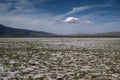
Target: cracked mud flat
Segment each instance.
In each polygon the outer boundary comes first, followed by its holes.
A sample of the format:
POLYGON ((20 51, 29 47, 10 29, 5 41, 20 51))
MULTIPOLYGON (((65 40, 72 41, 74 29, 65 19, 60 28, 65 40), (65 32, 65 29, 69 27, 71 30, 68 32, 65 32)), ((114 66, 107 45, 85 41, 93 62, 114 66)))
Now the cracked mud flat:
POLYGON ((120 80, 120 38, 0 38, 0 80, 120 80))

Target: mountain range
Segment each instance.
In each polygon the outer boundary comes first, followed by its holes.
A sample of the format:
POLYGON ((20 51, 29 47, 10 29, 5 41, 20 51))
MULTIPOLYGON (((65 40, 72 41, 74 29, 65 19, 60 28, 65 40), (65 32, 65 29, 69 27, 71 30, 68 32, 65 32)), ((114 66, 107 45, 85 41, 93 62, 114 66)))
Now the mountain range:
POLYGON ((0 25, 0 36, 55 36, 56 34, 46 32, 42 31, 36 31, 23 29, 13 28, 5 26, 1 24, 0 25))
POLYGON ((10 37, 16 36, 17 37, 22 36, 20 37, 29 36, 54 36, 59 37, 57 36, 64 37, 62 36, 69 37, 120 37, 120 32, 112 32, 100 33, 90 34, 84 33, 80 33, 65 35, 60 35, 52 33, 41 31, 28 30, 24 29, 20 29, 16 28, 8 27, 4 25, 0 24, 0 37, 9 36, 7 37, 11 36, 10 37))
POLYGON ((85 37, 83 36, 90 37, 120 37, 120 32, 105 32, 103 33, 98 33, 92 34, 80 33, 72 34, 68 36, 78 36, 85 37))

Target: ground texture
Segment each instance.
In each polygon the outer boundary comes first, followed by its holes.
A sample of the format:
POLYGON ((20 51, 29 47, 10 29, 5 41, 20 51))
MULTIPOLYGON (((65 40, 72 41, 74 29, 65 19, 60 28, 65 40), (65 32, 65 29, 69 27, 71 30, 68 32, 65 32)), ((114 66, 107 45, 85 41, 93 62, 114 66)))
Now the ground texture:
POLYGON ((120 38, 0 38, 0 80, 120 80, 120 38))

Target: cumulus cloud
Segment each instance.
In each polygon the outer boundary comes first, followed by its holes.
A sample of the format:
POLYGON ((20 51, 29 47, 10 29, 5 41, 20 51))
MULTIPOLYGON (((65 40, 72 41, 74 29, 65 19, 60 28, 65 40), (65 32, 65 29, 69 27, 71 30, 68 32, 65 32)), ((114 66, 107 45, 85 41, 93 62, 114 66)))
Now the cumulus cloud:
POLYGON ((64 22, 69 23, 76 23, 80 22, 80 19, 79 18, 71 17, 67 17, 64 21, 64 22))
POLYGON ((63 21, 66 23, 80 23, 85 24, 89 24, 93 23, 93 21, 87 20, 80 20, 79 18, 73 17, 68 17, 63 21))

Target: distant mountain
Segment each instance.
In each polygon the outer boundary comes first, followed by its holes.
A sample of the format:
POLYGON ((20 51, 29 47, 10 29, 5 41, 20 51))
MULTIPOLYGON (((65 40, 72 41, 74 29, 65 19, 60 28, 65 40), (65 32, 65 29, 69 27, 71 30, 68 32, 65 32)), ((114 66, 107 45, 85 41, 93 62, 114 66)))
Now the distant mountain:
POLYGON ((22 36, 48 36, 63 37, 120 37, 120 32, 113 32, 99 33, 94 34, 80 33, 73 34, 67 35, 59 35, 55 34, 42 31, 36 31, 23 29, 13 28, 5 26, 1 24, 0 25, 0 36, 19 36, 17 37, 22 36))
POLYGON ((100 33, 92 34, 92 36, 111 36, 120 37, 120 32, 107 32, 105 33, 100 33))
POLYGON ((56 36, 56 34, 49 33, 47 32, 39 31, 35 31, 23 29, 13 28, 5 26, 1 24, 0 25, 0 36, 56 36))
POLYGON ((98 33, 92 34, 80 33, 72 34, 68 36, 78 36, 85 37, 83 36, 88 37, 120 37, 120 32, 107 32, 105 33, 98 33))
POLYGON ((70 34, 69 36, 88 36, 90 34, 84 33, 78 33, 74 34, 70 34))

